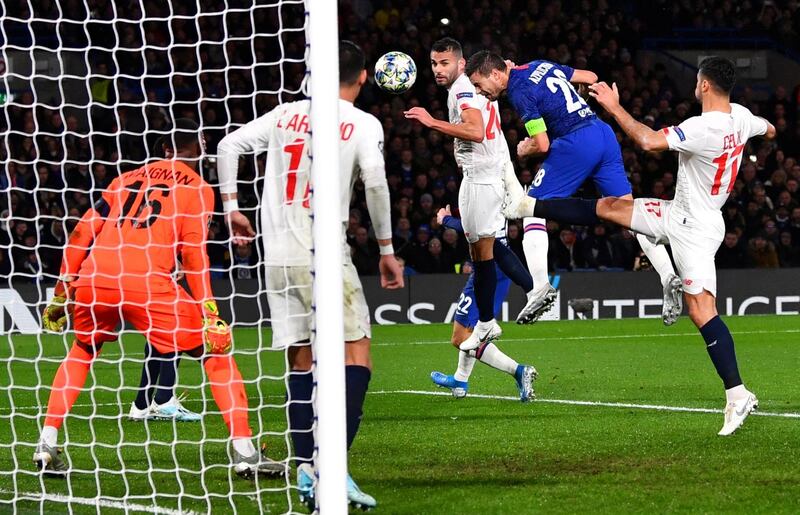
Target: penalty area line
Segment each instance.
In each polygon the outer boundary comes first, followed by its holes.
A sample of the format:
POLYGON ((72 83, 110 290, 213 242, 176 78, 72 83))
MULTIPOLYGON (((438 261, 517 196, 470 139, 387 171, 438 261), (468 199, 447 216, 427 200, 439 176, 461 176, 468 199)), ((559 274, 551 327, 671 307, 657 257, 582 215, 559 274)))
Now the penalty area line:
MULTIPOLYGON (((199 515, 198 512, 190 511, 185 511, 174 509, 161 507, 154 505, 147 505, 131 503, 121 500, 113 500, 105 498, 90 498, 51 493, 21 492, 15 492, 4 489, 0 489, 0 494, 11 494, 15 496, 14 502, 26 501, 39 502, 45 501, 66 504, 76 504, 88 506, 96 506, 106 508, 122 510, 126 512, 139 512, 163 515, 199 515)), ((4 500, 0 500, 0 504, 4 504, 9 501, 4 500)))
MULTIPOLYGON (((533 403, 542 403, 602 407, 680 412, 691 413, 701 413, 722 414, 723 410, 719 409, 643 404, 611 402, 574 400, 564 399, 547 399, 537 398, 533 403)), ((390 395, 394 394, 440 396, 451 396, 450 392, 438 391, 414 390, 394 390, 392 391, 377 391, 368 393, 376 395, 390 395)), ((754 411, 751 415, 760 416, 800 419, 800 413, 754 411)), ((519 402, 519 398, 515 396, 507 396, 469 393, 468 397, 519 402)))

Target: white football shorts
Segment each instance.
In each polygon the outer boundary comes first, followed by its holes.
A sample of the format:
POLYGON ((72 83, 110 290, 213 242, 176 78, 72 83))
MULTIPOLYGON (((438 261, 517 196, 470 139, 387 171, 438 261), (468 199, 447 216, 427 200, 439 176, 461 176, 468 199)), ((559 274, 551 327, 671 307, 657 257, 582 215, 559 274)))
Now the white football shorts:
MULTIPOLYGON (((270 309, 270 319, 272 327, 272 347, 281 348, 295 343, 310 341, 313 323, 312 295, 312 279, 310 266, 289 266, 285 267, 269 266, 266 269, 267 297, 270 309)), ((354 341, 366 337, 371 338, 370 315, 361 283, 354 265, 349 259, 345 259, 343 274, 344 310, 344 331, 345 341, 354 341)))
POLYGON ((680 212, 673 211, 673 202, 657 199, 639 198, 634 200, 634 206, 631 224, 631 229, 646 235, 657 243, 670 245, 678 274, 682 279, 684 292, 696 295, 706 290, 716 297, 717 287, 715 261, 715 255, 724 237, 724 225, 720 214, 710 216, 702 220, 687 216, 680 212))

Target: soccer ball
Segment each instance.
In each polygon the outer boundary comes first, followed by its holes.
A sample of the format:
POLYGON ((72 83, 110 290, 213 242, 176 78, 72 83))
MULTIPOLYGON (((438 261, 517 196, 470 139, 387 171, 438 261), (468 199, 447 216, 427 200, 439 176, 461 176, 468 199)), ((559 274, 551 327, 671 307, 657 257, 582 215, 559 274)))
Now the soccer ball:
POLYGON ((392 51, 385 54, 376 62, 374 79, 381 89, 393 94, 400 94, 409 90, 416 80, 417 70, 414 60, 408 55, 402 52, 396 51, 392 51))

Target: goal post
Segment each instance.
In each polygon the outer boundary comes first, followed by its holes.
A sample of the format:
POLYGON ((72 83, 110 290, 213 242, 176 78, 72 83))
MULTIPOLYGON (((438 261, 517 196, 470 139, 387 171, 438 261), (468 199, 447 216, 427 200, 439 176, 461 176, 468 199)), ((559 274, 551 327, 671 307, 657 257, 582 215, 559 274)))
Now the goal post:
POLYGON ((316 360, 316 414, 318 422, 315 433, 318 450, 317 463, 319 506, 326 512, 337 513, 346 511, 347 502, 346 489, 347 458, 346 445, 345 360, 343 318, 343 281, 342 230, 340 216, 341 188, 350 186, 341 184, 336 165, 339 161, 339 140, 338 95, 339 87, 337 2, 328 0, 308 0, 309 24, 308 30, 312 141, 311 160, 314 256, 314 275, 315 330, 313 341, 316 360))
MULTIPOLYGON (((253 444, 266 443, 269 457, 290 464, 287 475, 247 482, 232 472, 233 446, 202 364, 189 358, 169 358, 178 369, 176 394, 189 393, 182 405, 201 416, 200 422, 129 421, 144 365, 146 338, 127 325, 119 327, 120 340, 107 342, 92 364, 85 385, 59 431, 57 443, 72 472, 61 481, 43 477, 30 459, 43 428, 53 378, 72 346, 73 333, 44 333, 37 322, 52 293, 67 235, 117 175, 137 168, 156 157, 159 139, 170 138, 170 124, 179 118, 194 118, 208 141, 201 175, 217 190, 216 145, 228 133, 287 101, 300 99, 306 80, 310 99, 314 273, 314 390, 317 500, 323 513, 346 511, 347 458, 344 337, 342 305, 343 271, 340 176, 332 163, 339 163, 337 2, 330 0, 200 0, 44 1, 24 0, 5 4, 0 15, 0 207, 0 422, 9 429, 0 433, 0 509, 47 512, 102 511, 107 508, 158 513, 265 513, 305 511, 298 499, 288 419, 288 368, 285 350, 270 346, 263 253, 253 244, 251 261, 239 255, 226 236, 219 201, 210 225, 212 282, 220 311, 233 328, 233 350, 246 390, 253 444)), ((239 180, 242 209, 257 225, 264 156, 251 155, 242 161, 239 180)))

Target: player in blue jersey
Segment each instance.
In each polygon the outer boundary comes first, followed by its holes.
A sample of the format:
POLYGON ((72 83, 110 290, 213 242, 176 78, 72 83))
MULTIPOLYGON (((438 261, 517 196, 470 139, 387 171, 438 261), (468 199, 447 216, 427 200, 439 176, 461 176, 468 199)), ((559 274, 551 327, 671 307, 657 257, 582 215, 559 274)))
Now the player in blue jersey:
MULTIPOLYGON (((475 349, 468 351, 459 351, 458 368, 452 376, 437 371, 431 372, 431 380, 438 386, 450 389, 454 397, 462 398, 467 395, 469 378, 476 361, 480 361, 494 368, 505 372, 514 377, 522 403, 534 399, 533 380, 539 375, 533 366, 520 364, 505 354, 492 342, 486 342, 475 349)), ((497 279, 494 300, 494 313, 498 313, 508 292, 512 279, 527 292, 533 288, 532 279, 514 253, 509 249, 505 236, 505 226, 496 233, 493 250, 495 258, 495 271, 497 279)), ((470 336, 479 320, 479 316, 474 289, 474 272, 469 277, 459 299, 454 318, 451 342, 456 349, 470 336)), ((450 215, 450 205, 438 211, 437 218, 440 224, 463 234, 464 230, 460 220, 450 215)))
MULTIPOLYGON (((597 75, 592 72, 541 60, 518 66, 489 51, 479 51, 470 58, 465 71, 479 94, 495 101, 505 90, 512 105, 525 124, 529 136, 518 144, 517 152, 520 157, 547 155, 536 175, 528 194, 535 198, 545 199, 569 197, 588 179, 592 179, 601 195, 632 199, 630 183, 625 172, 620 149, 612 127, 600 120, 572 84, 591 84, 597 82, 597 75)), ((671 259, 663 246, 656 245, 637 233, 638 241, 660 276, 664 290, 663 320, 666 326, 674 323, 682 310, 682 285, 674 270, 671 259)), ((526 258, 536 286, 536 296, 544 296, 551 292, 547 271, 548 238, 544 218, 524 218, 525 233, 523 242, 526 258)), ((506 213, 513 213, 514 199, 506 213)))

